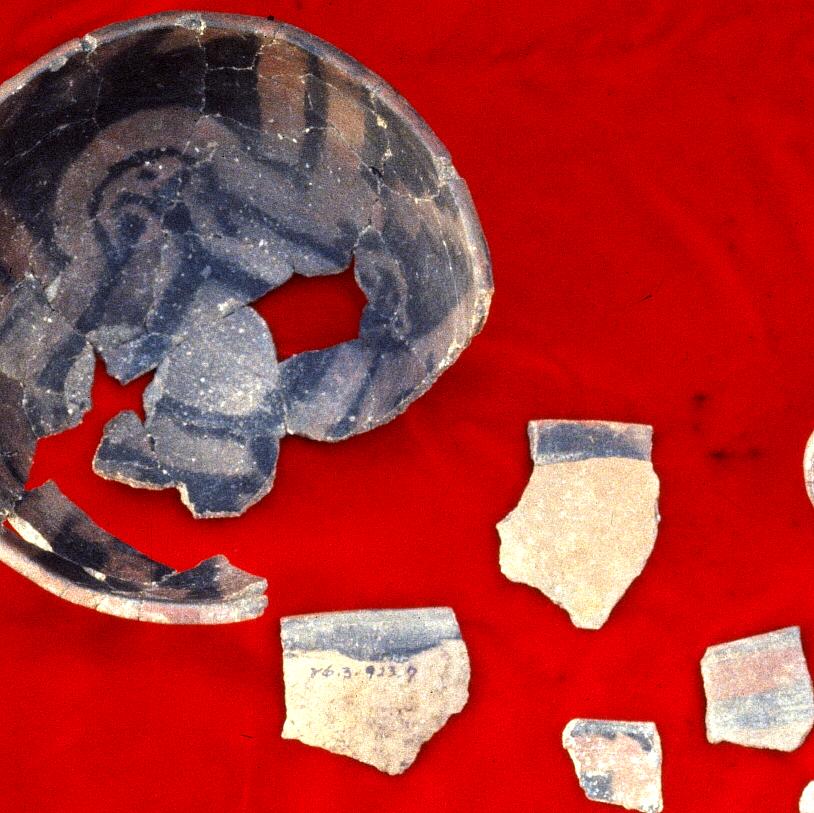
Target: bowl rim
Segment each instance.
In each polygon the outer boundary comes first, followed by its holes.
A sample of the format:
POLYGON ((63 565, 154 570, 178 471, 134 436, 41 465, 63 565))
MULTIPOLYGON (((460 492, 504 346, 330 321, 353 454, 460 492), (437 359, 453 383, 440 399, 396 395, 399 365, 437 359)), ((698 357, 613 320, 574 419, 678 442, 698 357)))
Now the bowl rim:
POLYGON ((445 186, 450 190, 464 230, 472 272, 474 287, 480 292, 469 340, 480 332, 488 314, 494 287, 490 254, 479 218, 468 186, 454 167, 448 150, 427 123, 404 97, 381 77, 342 50, 322 39, 296 26, 279 20, 241 14, 213 12, 165 11, 109 24, 67 41, 48 52, 0 85, 0 106, 42 74, 59 70, 71 59, 82 54, 91 54, 101 45, 107 45, 139 33, 174 26, 204 33, 208 28, 229 30, 233 32, 260 35, 295 45, 327 62, 348 75, 385 104, 409 126, 432 157, 439 179, 439 187, 445 186))

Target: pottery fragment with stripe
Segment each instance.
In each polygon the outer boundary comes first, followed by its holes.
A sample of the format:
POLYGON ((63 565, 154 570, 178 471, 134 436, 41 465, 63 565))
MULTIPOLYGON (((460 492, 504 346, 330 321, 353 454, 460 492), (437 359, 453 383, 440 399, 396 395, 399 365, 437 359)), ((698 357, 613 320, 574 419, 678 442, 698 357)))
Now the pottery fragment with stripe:
POLYGON ((401 774, 414 762, 422 745, 444 726, 450 716, 461 711, 467 702, 470 671, 469 658, 455 615, 449 607, 420 609, 352 611, 288 617, 281 620, 286 716, 282 736, 359 760, 389 774, 401 774))
POLYGON ((0 560, 48 591, 72 603, 124 618, 161 623, 186 624, 218 624, 247 620, 261 615, 266 606, 266 581, 234 567, 222 555, 206 560, 186 571, 179 572, 145 556, 99 527, 63 494, 52 481, 23 494, 7 519, 15 533, 0 528, 0 560))
POLYGON ((569 722, 563 731, 562 742, 573 762, 580 785, 589 800, 617 805, 644 813, 660 813, 663 808, 661 780, 662 762, 661 741, 655 724, 651 722, 631 722, 588 719, 576 719, 569 722))
POLYGON ((174 348, 162 362, 143 396, 146 418, 143 425, 134 412, 120 413, 108 424, 93 463, 94 471, 101 476, 141 487, 158 489, 176 486, 195 517, 237 516, 269 491, 273 482, 281 437, 285 434, 283 401, 278 385, 280 377, 273 340, 264 320, 252 309, 243 307, 206 330, 194 329, 187 341, 174 348))
MULTIPOLYGON (((469 192, 442 144, 404 98, 355 60, 309 34, 277 21, 229 14, 169 12, 116 24, 65 43, 0 87, 0 409, 8 421, 0 431, 0 513, 7 516, 21 497, 37 438, 75 426, 88 409, 96 355, 120 382, 155 373, 145 396, 145 422, 132 412, 120 413, 107 426, 94 463, 99 474, 141 488, 176 488, 195 517, 236 516, 263 497, 273 484, 281 438, 290 433, 333 442, 376 427, 396 417, 449 367, 484 324, 493 291, 488 251, 469 192), (308 277, 341 273, 350 267, 367 300, 357 338, 326 349, 317 347, 281 361, 253 303, 297 274, 308 277)), ((71 581, 82 596, 89 585, 81 571, 47 560, 16 536, 15 567, 41 584, 71 581)))
POLYGON ((802 646, 798 626, 784 629, 709 647, 702 660, 701 667, 707 703, 706 718, 707 739, 712 743, 728 742, 750 747, 793 751, 803 743, 814 725, 814 695, 811 678, 802 646))
POLYGON ((528 432, 534 469, 518 506, 498 524, 501 570, 509 579, 535 587, 567 611, 576 627, 600 629, 633 580, 641 573, 655 545, 659 521, 658 506, 659 482, 651 462, 652 426, 599 421, 542 420, 529 422, 528 432))

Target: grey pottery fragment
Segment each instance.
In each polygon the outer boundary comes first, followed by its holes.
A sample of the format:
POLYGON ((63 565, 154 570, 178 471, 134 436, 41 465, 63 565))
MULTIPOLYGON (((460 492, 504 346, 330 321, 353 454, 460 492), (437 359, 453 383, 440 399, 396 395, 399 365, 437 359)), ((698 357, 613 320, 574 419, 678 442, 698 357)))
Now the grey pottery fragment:
POLYGON ((121 413, 108 424, 94 461, 94 470, 102 476, 147 488, 178 487, 184 502, 197 517, 238 515, 268 492, 273 482, 280 438, 284 433, 284 416, 274 344, 264 320, 251 308, 241 308, 207 329, 196 329, 164 359, 144 396, 146 421, 143 426, 134 413, 121 413))
MULTIPOLYGON (((145 397, 146 421, 124 412, 107 425, 94 465, 101 475, 143 488, 177 488, 195 516, 235 516, 262 497, 272 485, 281 436, 290 433, 334 442, 388 422, 428 389, 483 326, 493 290, 488 251, 467 187, 453 167, 448 153, 426 124, 394 90, 354 60, 306 33, 276 21, 233 15, 170 12, 117 24, 64 44, 0 87, 0 404, 9 423, 1 430, 0 513, 9 513, 21 496, 36 438, 75 426, 89 406, 95 351, 122 383, 157 370, 145 397), (272 339, 249 305, 296 274, 314 276, 340 273, 350 266, 368 300, 356 339, 333 348, 315 348, 278 364, 272 339)), ((86 590, 86 578, 77 568, 20 554, 11 540, 4 549, 13 566, 43 583, 50 579, 86 590)))
POLYGON ((59 491, 55 483, 49 482, 39 488, 25 492, 8 521, 20 537, 0 528, 0 560, 48 591, 68 601, 112 615, 144 621, 179 624, 208 624, 236 622, 260 616, 266 605, 266 581, 233 567, 225 557, 219 556, 205 561, 190 570, 178 572, 145 556, 101 529, 59 491))
POLYGON ((567 611, 576 627, 600 629, 634 578, 641 573, 652 551, 657 534, 659 482, 651 464, 652 426, 595 421, 542 420, 529 422, 528 430, 534 471, 517 507, 499 523, 501 570, 509 579, 534 586, 567 611))
POLYGON ((453 611, 447 607, 422 609, 340 612, 282 618, 281 630, 287 716, 281 736, 357 759, 389 774, 400 774, 413 763, 422 745, 445 724, 450 715, 460 712, 467 700, 470 671, 468 655, 453 611))
POLYGON ((702 660, 701 667, 707 702, 706 720, 707 738, 711 743, 728 742, 750 747, 793 751, 801 745, 814 725, 814 696, 811 679, 801 643, 799 627, 790 627, 780 630, 709 647, 702 660))
POLYGON ((573 762, 580 785, 589 799, 647 813, 659 813, 663 808, 661 781, 662 759, 661 741, 655 724, 651 722, 627 722, 589 719, 576 719, 569 722, 563 731, 562 742, 573 762))
POLYGON ((810 782, 805 788, 801 796, 799 803, 799 813, 814 813, 814 782, 810 782))
MULTIPOLYGON (((368 298, 357 339, 332 348, 317 348, 285 360, 278 376, 272 342, 268 339, 268 407, 252 416, 257 424, 247 431, 242 414, 218 411, 216 443, 203 414, 213 407, 203 392, 186 388, 182 410, 156 397, 155 414, 147 414, 146 439, 128 416, 111 424, 96 467, 103 475, 148 488, 176 486, 197 516, 233 516, 261 497, 271 486, 279 436, 290 433, 333 442, 379 426, 405 410, 457 357, 485 321, 493 287, 487 249, 468 191, 440 142, 404 100, 375 75, 324 42, 283 23, 236 15, 165 13, 109 27, 62 46, 0 89, 0 266, 8 283, 32 274, 76 343, 88 340, 121 382, 158 368, 157 379, 184 354, 210 351, 222 322, 294 275, 335 275, 353 263, 356 280, 368 298), (106 458, 108 439, 116 458, 106 458), (144 451, 154 443, 156 460, 144 451)), ((208 384, 222 399, 233 384, 235 342, 209 372, 208 384)), ((253 347, 253 366, 260 374, 262 342, 253 347)), ((82 410, 70 403, 77 421, 82 410)), ((47 431, 63 427, 50 420, 47 431)))

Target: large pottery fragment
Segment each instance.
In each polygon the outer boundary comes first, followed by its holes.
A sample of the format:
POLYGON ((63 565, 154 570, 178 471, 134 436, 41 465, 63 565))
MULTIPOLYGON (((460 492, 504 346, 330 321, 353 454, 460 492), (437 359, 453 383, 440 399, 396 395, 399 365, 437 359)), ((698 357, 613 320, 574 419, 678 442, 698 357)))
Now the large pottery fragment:
MULTIPOLYGON (((116 24, 66 43, 0 86, 0 409, 9 422, 0 433, 0 517, 8 514, 21 497, 37 438, 74 427, 89 408, 96 354, 121 383, 151 373, 143 420, 134 412, 119 413, 106 426, 93 466, 100 475, 141 489, 176 488, 195 517, 237 516, 272 488, 282 438, 291 434, 337 442, 395 418, 452 364, 485 322, 493 290, 489 254, 469 192, 442 144, 409 104, 381 79, 328 43, 276 20, 226 14, 169 12, 116 24), (282 361, 253 303, 294 276, 336 275, 350 268, 367 301, 356 338, 332 347, 314 347, 282 361)), ((56 571, 8 554, 20 571, 42 582, 56 571)), ((84 591, 86 577, 68 567, 58 577, 84 591)))
POLYGON ((652 428, 644 425, 594 421, 532 420, 528 429, 534 470, 517 507, 499 523, 501 570, 509 579, 535 587, 567 611, 576 627, 600 629, 633 580, 641 573, 654 547, 659 520, 658 507, 659 482, 651 462, 652 428))
POLYGON ((390 774, 400 774, 413 763, 422 745, 443 726, 451 715, 461 711, 467 701, 470 671, 468 655, 454 613, 448 608, 363 611, 318 614, 283 618, 281 627, 287 715, 282 736, 357 759, 390 774))

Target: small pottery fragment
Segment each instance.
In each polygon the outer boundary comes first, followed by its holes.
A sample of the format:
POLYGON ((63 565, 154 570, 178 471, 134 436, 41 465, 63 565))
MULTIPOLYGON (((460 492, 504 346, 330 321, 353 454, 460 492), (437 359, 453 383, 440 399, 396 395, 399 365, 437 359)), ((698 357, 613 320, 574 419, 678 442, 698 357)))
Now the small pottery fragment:
POLYGON ((400 774, 412 764, 424 742, 444 726, 449 716, 462 710, 467 700, 470 671, 468 655, 453 611, 447 607, 422 609, 354 611, 289 617, 282 619, 281 630, 287 716, 281 736, 354 758, 389 774, 400 774))
POLYGON ((576 627, 600 629, 634 578, 642 572, 655 543, 659 519, 658 510, 659 481, 651 462, 652 428, 644 425, 593 421, 532 420, 528 428, 534 470, 518 506, 498 524, 501 570, 509 579, 534 586, 567 611, 576 627))
POLYGON ((811 679, 802 647, 799 627, 790 627, 780 630, 709 647, 702 660, 701 667, 707 702, 706 720, 707 738, 711 743, 728 742, 750 747, 793 751, 801 745, 814 725, 814 696, 811 679))
POLYGON ((617 805, 644 813, 659 813, 663 808, 661 784, 662 752, 660 737, 653 722, 630 722, 584 719, 575 719, 568 723, 563 733, 562 742, 573 762, 580 784, 588 799, 617 805))

